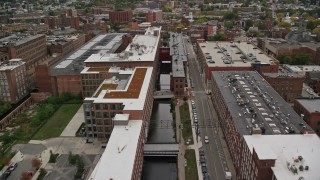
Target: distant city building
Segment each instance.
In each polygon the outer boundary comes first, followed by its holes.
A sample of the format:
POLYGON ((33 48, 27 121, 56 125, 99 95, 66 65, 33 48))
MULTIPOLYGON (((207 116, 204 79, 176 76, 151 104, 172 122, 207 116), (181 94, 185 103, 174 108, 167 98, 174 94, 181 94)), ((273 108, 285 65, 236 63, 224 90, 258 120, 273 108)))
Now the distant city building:
POLYGON ((258 38, 257 41, 257 46, 263 51, 268 54, 277 58, 279 58, 282 56, 289 56, 293 55, 306 54, 310 55, 310 57, 315 64, 320 65, 320 45, 319 43, 311 42, 296 42, 289 41, 282 39, 262 38, 258 38))
POLYGON ((214 42, 210 41, 206 42, 198 40, 197 48, 198 52, 198 59, 201 64, 201 72, 207 80, 211 80, 211 71, 242 71, 255 70, 261 73, 267 73, 278 72, 279 63, 278 60, 273 58, 266 55, 259 49, 252 44, 248 42, 228 42, 230 41, 214 42))
POLYGON ((110 22, 114 22, 125 23, 132 21, 132 10, 123 10, 119 11, 115 10, 114 11, 110 11, 109 14, 109 18, 110 22))
POLYGON ((306 72, 306 81, 308 84, 314 91, 315 92, 319 94, 320 94, 320 74, 319 70, 318 72, 314 72, 310 71, 312 72, 306 72))
POLYGON ((85 35, 83 34, 79 34, 75 35, 57 36, 47 36, 47 42, 49 50, 49 51, 51 55, 55 53, 63 54, 67 54, 77 49, 85 43, 85 35))
POLYGON ((151 22, 151 23, 155 21, 159 21, 163 20, 163 14, 162 10, 150 10, 149 12, 148 10, 147 17, 147 22, 151 22))
POLYGON ((319 135, 320 135, 320 98, 315 98, 311 97, 313 98, 302 98, 296 99, 296 101, 294 103, 294 108, 296 112, 300 114, 305 122, 319 135))
MULTIPOLYGON (((288 136, 285 134, 292 134, 292 139, 298 135, 294 134, 314 134, 314 132, 289 105, 279 95, 257 72, 251 71, 216 71, 211 74, 211 78, 212 84, 211 88, 212 94, 211 98, 218 113, 218 118, 228 146, 236 170, 237 176, 241 179, 251 178, 254 179, 272 179, 272 168, 278 166, 273 163, 269 163, 265 166, 259 163, 258 159, 263 160, 263 156, 255 157, 251 147, 250 143, 246 142, 246 137, 253 138, 260 136, 263 138, 271 137, 272 135, 276 135, 280 138, 288 136), (252 155, 258 160, 253 162, 252 155), (249 165, 255 164, 255 166, 244 166, 245 163, 249 165), (249 145, 246 148, 245 144, 249 145), (247 151, 249 147, 250 152, 247 151)), ((264 145, 264 141, 259 141, 264 145)), ((276 143, 277 138, 274 138, 276 143)))
POLYGON ((21 58, 25 63, 26 61, 27 78, 27 82, 28 88, 35 88, 35 66, 39 64, 46 59, 48 55, 47 53, 46 38, 44 34, 32 35, 20 34, 18 35, 11 35, 11 36, 0 39, 0 52, 2 52, 8 54, 9 59, 21 58))
POLYGON ((294 102, 295 98, 300 97, 302 92, 304 80, 305 80, 305 76, 303 74, 291 72, 281 72, 277 73, 263 73, 262 75, 268 82, 278 93, 281 97, 287 101, 287 102, 292 103, 294 102))
POLYGON ((7 62, 8 63, 1 64, 0 69, 0 99, 5 102, 12 103, 12 104, 16 103, 23 98, 29 93, 29 88, 27 84, 27 80, 26 77, 27 73, 26 68, 26 63, 20 59, 12 59, 7 62))

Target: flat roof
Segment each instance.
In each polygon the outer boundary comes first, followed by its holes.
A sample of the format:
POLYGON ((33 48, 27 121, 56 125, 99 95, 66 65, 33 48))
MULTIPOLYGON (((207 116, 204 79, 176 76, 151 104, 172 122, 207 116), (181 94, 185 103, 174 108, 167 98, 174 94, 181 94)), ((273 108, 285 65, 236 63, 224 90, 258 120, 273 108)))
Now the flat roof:
POLYGON ((160 74, 160 90, 170 90, 170 86, 171 78, 170 74, 160 74))
POLYGON ((124 75, 123 78, 117 77, 117 75, 113 76, 113 78, 104 80, 93 95, 92 97, 86 97, 84 101, 93 101, 93 103, 123 103, 124 107, 124 110, 143 110, 152 74, 153 68, 151 67, 137 67, 134 69, 123 69, 125 70, 114 68, 109 68, 109 74, 112 70, 114 74, 117 71, 118 76, 124 75))
POLYGON ((99 53, 93 54, 86 60, 85 61, 86 63, 91 62, 118 62, 139 61, 154 61, 157 51, 158 44, 160 40, 161 27, 149 27, 146 31, 144 35, 135 35, 135 36, 132 40, 132 41, 124 51, 120 53, 114 54, 106 52, 99 53))
POLYGON ((80 48, 74 52, 70 54, 61 60, 57 62, 51 66, 51 75, 55 76, 60 75, 78 75, 83 70, 85 66, 84 62, 87 58, 93 54, 105 52, 103 53, 112 53, 116 51, 122 43, 122 36, 126 35, 123 33, 113 33, 111 34, 105 34, 99 35, 94 38, 85 44, 80 48))
POLYGON ((281 72, 277 72, 279 73, 263 73, 263 75, 271 78, 304 78, 305 76, 303 74, 299 73, 281 72))
POLYGON ((43 34, 32 35, 28 34, 16 34, 6 37, 0 39, 0 47, 9 46, 17 46, 23 44, 40 37, 42 36, 46 36, 43 34))
POLYGON ((305 179, 320 179, 320 174, 318 168, 320 165, 320 142, 319 137, 315 134, 307 134, 301 135, 270 135, 266 136, 258 135, 244 136, 245 141, 249 148, 252 154, 254 148, 258 155, 264 157, 261 159, 276 159, 275 166, 271 168, 276 178, 277 179, 286 180, 299 179, 299 177, 303 177, 305 179), (295 174, 290 170, 289 170, 291 166, 297 168, 297 174, 295 174), (304 167, 303 171, 298 170, 300 165, 304 167), (308 166, 310 170, 305 170, 306 166, 308 166), (299 156, 301 156, 302 160, 299 160, 299 156))
POLYGON ((259 49, 251 43, 249 44, 245 42, 231 42, 227 41, 217 42, 207 41, 209 42, 204 42, 198 44, 206 60, 208 67, 251 67, 251 64, 254 63, 270 65, 274 64, 276 60, 274 58, 270 57, 265 54, 259 49))
POLYGON ((281 67, 284 69, 290 72, 293 72, 305 74, 305 72, 320 72, 320 66, 318 65, 291 65, 285 64, 281 67))
POLYGON ((320 112, 320 100, 319 98, 313 99, 308 98, 306 99, 296 99, 296 101, 300 103, 307 111, 312 112, 320 112))
POLYGON ((136 157, 136 153, 138 149, 139 138, 141 133, 143 121, 141 120, 129 120, 128 125, 115 125, 113 128, 112 133, 109 140, 106 148, 97 164, 89 178, 89 180, 106 180, 112 179, 116 180, 127 179, 132 179, 132 175, 136 157))
POLYGON ((12 59, 10 60, 6 63, 5 64, 1 64, 0 69, 0 71, 11 70, 12 70, 26 63, 21 59, 12 59))
POLYGON ((298 133, 308 131, 314 132, 290 106, 268 83, 267 81, 260 76, 260 74, 255 71, 245 71, 241 72, 233 71, 217 71, 212 73, 212 78, 216 83, 222 95, 234 122, 236 128, 240 134, 245 135, 251 134, 251 128, 257 128, 264 129, 266 134, 277 134, 298 133))
POLYGON ((187 61, 187 55, 185 45, 183 39, 183 35, 180 33, 170 33, 170 40, 169 44, 170 48, 170 54, 172 57, 172 76, 175 77, 185 77, 183 62, 187 61))

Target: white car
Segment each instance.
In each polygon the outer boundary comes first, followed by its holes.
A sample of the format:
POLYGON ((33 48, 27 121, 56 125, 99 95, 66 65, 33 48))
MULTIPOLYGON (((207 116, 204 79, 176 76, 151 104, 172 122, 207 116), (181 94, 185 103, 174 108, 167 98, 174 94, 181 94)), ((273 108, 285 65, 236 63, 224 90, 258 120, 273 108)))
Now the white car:
POLYGON ((206 140, 204 140, 207 145, 209 142, 209 140, 208 135, 207 137, 206 135, 204 139, 206 140))

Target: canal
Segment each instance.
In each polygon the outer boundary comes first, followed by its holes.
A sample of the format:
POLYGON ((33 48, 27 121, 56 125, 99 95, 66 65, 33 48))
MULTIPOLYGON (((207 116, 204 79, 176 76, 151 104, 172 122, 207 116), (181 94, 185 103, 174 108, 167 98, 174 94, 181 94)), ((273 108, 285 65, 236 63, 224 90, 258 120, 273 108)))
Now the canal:
MULTIPOLYGON (((153 108, 148 137, 147 143, 172 143, 176 142, 175 134, 173 127, 173 120, 172 115, 170 111, 170 100, 163 100, 159 101, 157 99, 154 103, 153 108)), ((144 162, 142 176, 142 180, 178 180, 177 169, 177 157, 144 157, 144 162)))

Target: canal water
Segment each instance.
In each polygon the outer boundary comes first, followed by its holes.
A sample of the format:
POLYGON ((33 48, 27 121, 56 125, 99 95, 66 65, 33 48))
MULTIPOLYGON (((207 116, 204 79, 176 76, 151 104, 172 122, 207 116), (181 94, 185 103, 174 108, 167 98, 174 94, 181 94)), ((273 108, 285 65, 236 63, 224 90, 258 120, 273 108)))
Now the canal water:
MULTIPOLYGON (((170 112, 170 99, 165 101, 154 101, 153 109, 152 114, 149 131, 147 143, 172 143, 176 142, 175 135, 173 127, 173 120, 172 115, 170 112)), ((177 159, 174 157, 144 157, 144 162, 142 176, 142 180, 178 180, 177 169, 177 159)))

